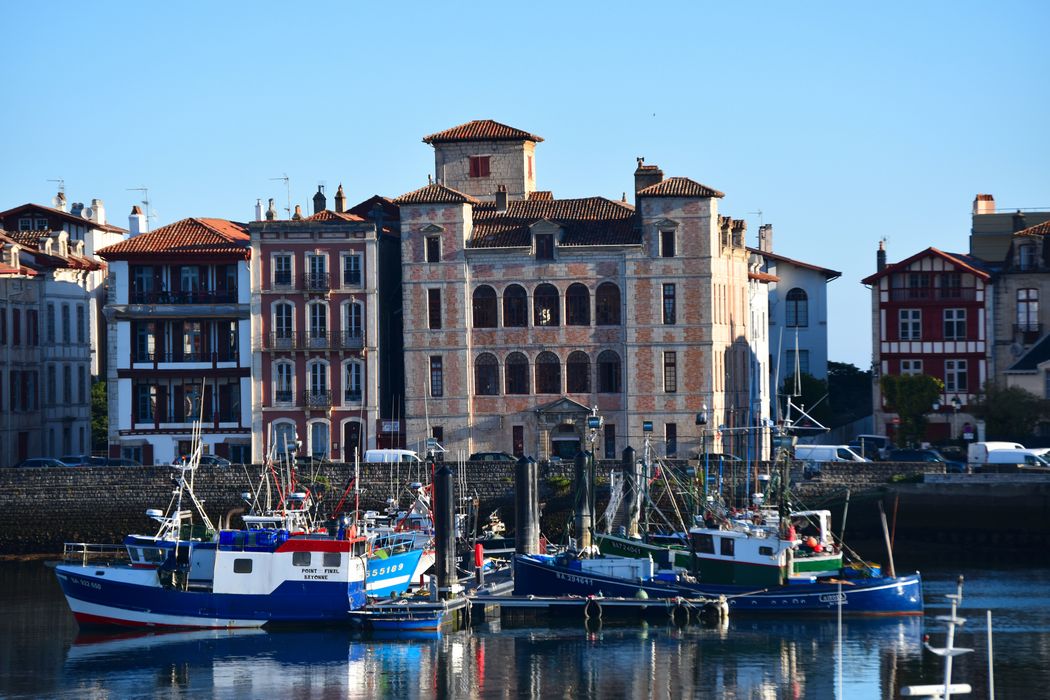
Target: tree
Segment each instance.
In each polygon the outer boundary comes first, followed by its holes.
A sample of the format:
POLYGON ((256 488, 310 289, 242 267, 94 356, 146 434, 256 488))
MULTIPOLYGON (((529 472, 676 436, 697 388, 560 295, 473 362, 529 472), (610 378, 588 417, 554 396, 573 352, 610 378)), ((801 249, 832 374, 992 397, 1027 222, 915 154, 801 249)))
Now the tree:
POLYGON ((871 371, 863 371, 851 364, 828 361, 828 391, 833 424, 827 427, 834 427, 851 423, 872 413, 873 398, 872 375, 871 371))
POLYGON ((921 441, 925 434, 926 416, 932 409, 933 402, 938 401, 943 391, 943 381, 927 375, 884 375, 881 379, 882 394, 888 407, 897 413, 900 421, 896 435, 896 442, 899 447, 904 447, 911 443, 921 441))
POLYGON ((1030 392, 1018 387, 999 387, 993 384, 985 385, 983 396, 973 408, 973 413, 985 421, 986 438, 990 440, 1020 440, 1032 436, 1039 422, 1050 415, 1050 402, 1030 392))
POLYGON ((108 452, 108 402, 107 385, 104 380, 99 380, 91 386, 91 402, 92 452, 108 452))

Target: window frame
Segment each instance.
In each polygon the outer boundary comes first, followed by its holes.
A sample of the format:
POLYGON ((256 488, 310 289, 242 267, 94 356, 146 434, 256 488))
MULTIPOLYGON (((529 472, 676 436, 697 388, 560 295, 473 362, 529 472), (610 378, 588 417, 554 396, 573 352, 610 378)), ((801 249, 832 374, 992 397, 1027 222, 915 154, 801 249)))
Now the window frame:
POLYGON ((664 393, 677 393, 677 351, 664 351, 662 359, 663 361, 663 389, 664 393))
POLYGON ((429 358, 429 384, 430 396, 433 398, 444 398, 444 381, 443 358, 439 355, 431 355, 429 358))
POLYGON ((785 294, 785 326, 791 328, 809 328, 808 299, 808 293, 800 287, 794 287, 785 294))
POLYGON ((662 286, 662 319, 664 325, 676 325, 676 285, 673 283, 664 283, 662 286))
POLYGON ((491 155, 470 155, 468 158, 468 178, 475 179, 491 177, 491 155))
POLYGON ((918 341, 922 340, 922 310, 913 308, 902 308, 898 310, 898 339, 901 341, 918 341))
POLYGON ((661 229, 659 232, 659 257, 664 258, 672 258, 676 257, 676 231, 673 229, 661 229))
POLYGON ((432 330, 438 330, 442 329, 442 290, 439 288, 427 288, 427 314, 428 328, 432 330))
POLYGON ((967 316, 965 308, 945 308, 943 311, 943 336, 944 340, 950 340, 959 341, 967 339, 967 316))

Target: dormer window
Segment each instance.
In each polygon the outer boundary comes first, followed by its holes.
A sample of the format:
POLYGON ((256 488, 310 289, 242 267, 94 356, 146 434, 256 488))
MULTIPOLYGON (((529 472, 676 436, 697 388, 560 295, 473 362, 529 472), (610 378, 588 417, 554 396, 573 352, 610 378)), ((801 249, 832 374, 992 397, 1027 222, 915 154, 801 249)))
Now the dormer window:
POLYGON ((554 260, 554 238, 552 234, 535 234, 535 254, 537 260, 554 260))
POLYGON ((30 218, 20 218, 18 223, 19 231, 29 231, 33 230, 33 220, 30 218))
POLYGON ((469 156, 469 177, 475 178, 490 177, 490 156, 469 156))
POLYGON ((430 236, 425 238, 425 258, 427 263, 436 263, 441 261, 441 255, 440 238, 437 236, 430 236))
POLYGON ((35 230, 41 230, 39 231, 49 230, 48 220, 45 218, 37 218, 35 221, 35 230))
POLYGON ((1030 243, 1026 243, 1019 246, 1018 251, 1018 268, 1023 271, 1031 270, 1035 269, 1035 246, 1030 243))

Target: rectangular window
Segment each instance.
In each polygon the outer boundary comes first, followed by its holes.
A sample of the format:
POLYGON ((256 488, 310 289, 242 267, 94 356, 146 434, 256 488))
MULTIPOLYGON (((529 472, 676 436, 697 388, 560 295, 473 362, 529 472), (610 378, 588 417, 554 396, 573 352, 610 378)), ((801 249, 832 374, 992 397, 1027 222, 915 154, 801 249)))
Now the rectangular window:
POLYGON ((61 308, 61 342, 64 344, 71 344, 73 339, 71 332, 71 310, 69 304, 63 304, 61 308))
POLYGON ((1035 332, 1039 330, 1038 315, 1038 289, 1034 288, 1023 288, 1016 291, 1017 307, 1017 321, 1018 331, 1023 332, 1035 332))
POLYGON ((86 310, 83 304, 78 304, 76 308, 77 342, 82 345, 87 343, 87 331, 86 310))
POLYGON ((512 428, 512 443, 513 455, 516 457, 522 457, 524 454, 524 426, 520 425, 514 425, 512 428))
POLYGON ((441 291, 438 289, 428 289, 428 327, 431 329, 442 329, 441 296, 441 291))
POLYGON ((668 325, 674 325, 676 322, 676 289, 674 284, 663 284, 663 324, 668 325))
POLYGON ((56 320, 54 303, 48 302, 46 309, 46 327, 45 331, 46 337, 46 341, 50 344, 54 344, 55 340, 56 320))
POLYGON ((202 322, 196 321, 185 321, 183 325, 182 343, 183 361, 201 361, 203 357, 203 341, 202 322))
POLYGON ((606 423, 603 428, 604 434, 604 453, 605 459, 614 459, 617 457, 616 444, 616 432, 614 424, 606 423))
POLYGON ((436 263, 441 261, 441 253, 440 238, 437 236, 430 236, 425 239, 425 260, 429 263, 436 263))
POLYGON ((945 387, 945 391, 951 393, 966 393, 968 389, 967 364, 967 360, 945 360, 945 376, 944 381, 945 387))
POLYGON ((12 346, 21 346, 21 310, 16 308, 11 310, 12 326, 12 346))
POLYGON ((490 156, 469 156, 469 177, 473 178, 490 177, 490 156))
POLYGON ((909 298, 918 299, 930 297, 930 277, 929 273, 908 273, 909 298))
POLYGON ((27 345, 34 346, 38 345, 39 341, 38 332, 38 311, 34 309, 27 310, 26 317, 27 326, 26 330, 27 338, 27 345))
POLYGON ((735 539, 728 537, 720 537, 720 553, 722 556, 735 557, 735 539))
POLYGON ((940 275, 940 294, 941 298, 961 298, 961 274, 956 272, 947 272, 940 275))
POLYGON ((802 373, 809 374, 810 370, 809 361, 809 350, 800 350, 796 353, 793 349, 785 352, 786 376, 790 376, 796 373, 802 373))
POLYGON ((665 448, 667 457, 674 457, 677 453, 677 425, 674 423, 667 423, 665 426, 665 448))
POLYGON ((966 309, 944 309, 944 340, 962 340, 966 339, 966 309))
POLYGON ((714 554, 715 552, 713 536, 709 534, 695 533, 692 535, 693 547, 698 554, 714 554))
POLYGON ((667 393, 673 393, 677 391, 677 380, 676 351, 663 352, 663 361, 664 391, 667 393))
POLYGON ((323 555, 322 566, 328 568, 340 568, 342 561, 342 557, 340 552, 324 552, 323 555))
POLYGON ((535 237, 535 255, 537 260, 554 260, 554 246, 553 235, 549 234, 537 234, 535 237))
POLYGON ((6 307, 0 307, 0 345, 6 345, 7 341, 7 311, 6 307))
POLYGON ((298 551, 292 553, 292 565, 298 567, 309 567, 311 564, 311 552, 305 551, 298 551))
POLYGON ((73 394, 72 367, 67 364, 63 365, 62 380, 63 385, 62 390, 63 401, 68 405, 72 404, 73 394))
POLYGON ((154 411, 156 404, 156 387, 146 384, 137 384, 135 387, 135 422, 153 422, 154 418, 154 411))
POLYGON ((432 397, 443 397, 443 362, 441 356, 430 356, 430 392, 432 397))
POLYGON ((87 375, 86 368, 82 365, 78 367, 78 389, 77 402, 82 404, 87 402, 87 375))
POLYGON ((670 258, 675 256, 675 231, 672 230, 668 231, 660 231, 660 253, 661 257, 670 258))
POLYGON ((18 223, 19 231, 29 231, 33 230, 33 220, 30 218, 20 218, 18 223))
POLYGON ((309 254, 306 256, 307 266, 307 283, 306 288, 309 290, 328 290, 327 256, 323 254, 309 254))
POLYGON ((248 574, 252 573, 252 559, 242 558, 236 558, 233 563, 233 572, 239 574, 248 574))
POLYGON ((923 375, 923 361, 915 359, 903 359, 900 363, 900 374, 906 376, 923 375))
POLYGON ((273 276, 273 285, 276 287, 290 287, 292 284, 292 258, 291 254, 275 254, 272 259, 274 269, 273 276))
POLYGON ((921 340, 921 310, 917 309, 899 309, 899 340, 921 340))
POLYGON ((344 255, 342 259, 343 265, 343 286, 360 286, 362 282, 361 255, 353 254, 349 255, 344 255))
POLYGON ((46 401, 48 405, 55 405, 57 402, 57 375, 56 366, 53 364, 49 364, 46 369, 46 401))

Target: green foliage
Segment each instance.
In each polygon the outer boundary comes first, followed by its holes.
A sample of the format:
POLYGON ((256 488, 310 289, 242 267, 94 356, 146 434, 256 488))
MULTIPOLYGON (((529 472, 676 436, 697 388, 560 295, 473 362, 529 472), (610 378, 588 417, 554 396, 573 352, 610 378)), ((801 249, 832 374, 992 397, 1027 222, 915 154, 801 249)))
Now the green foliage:
POLYGON ((563 475, 553 475, 548 477, 547 481, 550 487, 556 492, 567 491, 572 484, 572 480, 570 477, 563 475))
POLYGON ((986 438, 990 440, 1022 440, 1034 434, 1037 424, 1050 415, 1050 402, 1019 387, 1000 387, 990 384, 985 387, 984 394, 976 405, 972 407, 974 414, 985 421, 986 438))
POLYGON ((108 402, 107 385, 105 381, 101 380, 95 382, 91 388, 91 414, 92 452, 108 452, 108 402))
MULTIPOLYGON (((792 403, 796 406, 800 407, 815 420, 828 428, 832 417, 832 410, 828 398, 828 386, 826 382, 804 372, 799 374, 800 396, 792 397, 792 403)), ((785 379, 780 393, 793 392, 796 384, 795 375, 793 374, 785 379)), ((781 409, 781 415, 787 415, 786 408, 786 403, 782 402, 781 409)), ((804 418, 795 421, 801 425, 805 425, 808 421, 804 418)), ((792 418, 797 419, 798 415, 792 418)))
POLYGON ((851 423, 872 413, 873 401, 872 371, 863 371, 851 364, 828 361, 828 387, 831 415, 829 427, 834 427, 851 423))
POLYGON ((932 409, 933 402, 938 401, 943 391, 943 381, 927 375, 884 375, 881 379, 882 394, 888 407, 897 413, 900 421, 896 435, 897 445, 903 447, 923 439, 927 421, 926 416, 932 409))

